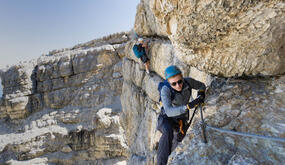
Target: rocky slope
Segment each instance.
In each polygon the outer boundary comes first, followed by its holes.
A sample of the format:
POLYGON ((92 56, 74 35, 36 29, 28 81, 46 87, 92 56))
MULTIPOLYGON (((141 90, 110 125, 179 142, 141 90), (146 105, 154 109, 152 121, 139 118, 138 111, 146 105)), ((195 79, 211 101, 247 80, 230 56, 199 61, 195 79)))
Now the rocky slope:
MULTIPOLYGON (((137 34, 148 40, 148 53, 151 63, 152 77, 146 74, 140 61, 132 54, 132 46, 135 42, 130 33, 120 33, 74 46, 73 48, 53 51, 31 63, 16 65, 5 70, 1 75, 4 92, 0 105, 0 163, 13 164, 146 164, 156 164, 156 144, 161 134, 156 129, 156 121, 159 113, 157 84, 164 79, 164 69, 171 64, 179 65, 185 76, 190 76, 205 83, 207 87, 206 105, 204 109, 204 117, 207 124, 229 130, 285 138, 285 78, 284 53, 285 3, 280 0, 269 1, 197 0, 170 1, 166 0, 142 0, 137 9, 136 21, 134 28, 137 34)), ((249 138, 207 130, 208 144, 202 144, 199 125, 200 119, 197 114, 184 140, 171 155, 169 164, 179 165, 198 164, 285 164, 285 144, 280 142, 249 138)))

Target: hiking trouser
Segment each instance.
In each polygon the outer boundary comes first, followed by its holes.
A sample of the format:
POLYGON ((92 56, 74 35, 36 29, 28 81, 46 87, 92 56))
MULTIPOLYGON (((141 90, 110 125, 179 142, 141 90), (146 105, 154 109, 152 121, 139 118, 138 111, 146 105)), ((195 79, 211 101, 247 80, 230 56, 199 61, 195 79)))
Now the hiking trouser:
POLYGON ((149 61, 149 59, 146 54, 143 54, 140 58, 141 60, 144 64, 148 62, 146 61, 149 61))
POLYGON ((164 115, 159 115, 158 122, 158 129, 162 134, 162 136, 160 137, 157 154, 157 165, 165 165, 167 164, 168 158, 171 153, 172 143, 174 136, 173 131, 174 133, 174 128, 173 128, 171 119, 164 115))

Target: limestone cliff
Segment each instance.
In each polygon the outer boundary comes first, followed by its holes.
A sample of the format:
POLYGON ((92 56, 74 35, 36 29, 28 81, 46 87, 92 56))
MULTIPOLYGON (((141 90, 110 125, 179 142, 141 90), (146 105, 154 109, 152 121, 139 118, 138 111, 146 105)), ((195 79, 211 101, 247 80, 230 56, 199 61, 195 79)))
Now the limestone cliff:
POLYGON ((122 110, 120 100, 123 80, 122 75, 122 58, 125 44, 130 39, 129 33, 120 33, 99 39, 67 49, 51 51, 49 54, 41 56, 37 61, 16 65, 7 69, 1 76, 4 89, 0 109, 1 126, 0 141, 0 163, 23 164, 45 164, 49 163, 62 164, 109 164, 122 163, 126 160, 128 153, 128 147, 125 142, 124 131, 120 124, 119 114, 122 110))
MULTIPOLYGON (((163 77, 163 71, 168 65, 173 64, 181 66, 184 76, 190 76, 206 83, 207 87, 207 104, 204 108, 205 121, 209 124, 220 128, 242 132, 279 137, 285 137, 284 123, 285 119, 284 106, 284 87, 285 57, 284 52, 285 5, 284 1, 242 1, 222 0, 218 1, 186 0, 181 1, 165 0, 142 0, 137 9, 135 29, 138 35, 144 36, 149 42, 149 50, 148 55, 151 60, 151 68, 156 74, 151 78, 142 72, 139 62, 130 52, 132 43, 126 46, 126 57, 123 64, 127 69, 123 69, 124 81, 122 97, 124 124, 130 126, 125 130, 130 130, 127 139, 129 146, 133 153, 129 160, 130 164, 155 164, 155 142, 159 139, 159 134, 156 130, 156 119, 159 112, 157 104, 158 99, 157 84, 163 77)), ((207 134, 209 143, 205 144, 201 142, 199 124, 200 120, 197 114, 184 142, 172 154, 168 164, 280 164, 284 164, 285 143, 229 135, 208 130, 207 134)))
MULTIPOLYGON (((171 64, 179 65, 185 77, 190 76, 205 83, 207 87, 206 105, 203 109, 205 121, 210 125, 229 130, 285 138, 285 66, 284 41, 285 27, 285 3, 281 0, 268 1, 198 0, 142 0, 138 6, 134 31, 148 41, 148 55, 151 64, 152 76, 147 75, 141 62, 133 55, 132 48, 135 41, 131 33, 121 33, 77 45, 72 48, 53 51, 30 63, 13 66, 0 73, 4 89, 0 107, 0 163, 13 164, 134 164, 156 164, 156 147, 160 134, 156 129, 156 123, 159 112, 157 84, 164 79, 164 69, 171 64)), ((206 131, 208 144, 202 143, 200 136, 199 115, 196 115, 187 135, 170 156, 169 164, 181 165, 196 164, 240 164, 285 164, 285 143, 226 134, 210 130, 206 131)))
POLYGON ((285 68, 284 41, 285 33, 284 29, 285 23, 284 9, 285 11, 284 1, 280 0, 268 1, 256 1, 244 0, 240 1, 228 0, 185 0, 181 1, 175 0, 142 0, 138 8, 136 19, 135 30, 140 34, 150 36, 156 35, 168 37, 171 41, 177 52, 177 57, 189 65, 194 66, 201 70, 217 75, 229 77, 247 75, 274 75, 284 73, 285 68))
MULTIPOLYGON (((155 153, 155 145, 159 138, 160 134, 156 129, 156 120, 159 113, 158 102, 159 96, 157 90, 158 82, 162 81, 161 75, 163 75, 163 68, 156 69, 157 65, 166 67, 171 64, 175 64, 180 65, 185 76, 190 76, 201 81, 205 82, 208 88, 207 93, 206 105, 204 108, 204 113, 205 121, 210 125, 229 130, 275 137, 285 137, 284 121, 285 121, 284 105, 285 99, 285 76, 283 75, 270 78, 248 78, 244 77, 240 78, 221 78, 211 75, 202 72, 181 62, 177 57, 172 54, 174 48, 170 44, 169 40, 155 38, 157 39, 149 39, 149 45, 150 49, 149 53, 152 69, 158 73, 151 77, 146 75, 141 66, 133 55, 127 53, 123 63, 123 74, 124 78, 123 91, 121 98, 123 109, 123 124, 126 131, 126 138, 132 154, 129 160, 129 164, 155 164, 156 160, 155 153)), ((194 164, 283 164, 285 149, 284 143, 230 135, 208 130, 206 134, 209 143, 204 144, 201 139, 199 123, 200 121, 200 116, 196 115, 193 123, 184 140, 172 154, 168 164, 186 165, 194 164)), ((126 48, 130 53, 131 47, 127 45, 126 48)))

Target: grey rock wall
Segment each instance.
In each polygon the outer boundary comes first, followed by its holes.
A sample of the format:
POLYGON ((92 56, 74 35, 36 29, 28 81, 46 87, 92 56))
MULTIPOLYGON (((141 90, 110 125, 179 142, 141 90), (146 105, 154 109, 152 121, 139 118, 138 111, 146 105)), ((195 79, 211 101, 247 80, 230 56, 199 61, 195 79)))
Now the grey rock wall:
POLYGON ((123 111, 121 116, 122 120, 122 124, 126 132, 127 143, 131 152, 128 160, 128 164, 156 164, 156 146, 160 136, 160 132, 156 130, 157 118, 160 111, 158 100, 159 100, 159 94, 157 88, 159 82, 163 81, 164 73, 165 68, 173 64, 178 65, 185 76, 192 76, 201 81, 205 82, 206 84, 210 84, 212 78, 211 76, 196 69, 188 66, 177 58, 170 40, 163 38, 145 38, 148 42, 148 56, 150 59, 150 64, 152 72, 152 76, 147 75, 141 60, 135 57, 132 51, 132 47, 135 41, 132 41, 127 44, 125 48, 126 56, 123 60, 123 76, 124 80, 121 98, 123 111))
MULTIPOLYGON (((173 49, 172 45, 166 39, 148 38, 149 42, 149 49, 148 54, 151 61, 151 70, 153 70, 153 76, 151 77, 145 73, 144 68, 140 61, 131 53, 131 42, 126 45, 126 56, 123 61, 123 74, 124 78, 123 89, 121 100, 123 108, 122 117, 123 126, 126 131, 127 143, 130 148, 131 156, 128 160, 129 164, 156 164, 156 144, 159 140, 160 134, 156 129, 157 118, 160 111, 158 103, 159 96, 157 89, 158 83, 163 80, 163 69, 156 66, 167 66, 171 64, 180 65, 185 76, 190 76, 207 84, 207 94, 206 105, 204 108, 204 116, 205 120, 209 125, 224 129, 260 135, 284 138, 284 97, 284 75, 273 77, 262 77, 220 78, 203 72, 180 61, 173 49)), ((189 130, 185 139, 176 149, 172 154, 169 160, 169 164, 239 164, 284 164, 284 147, 282 142, 271 141, 226 134, 208 130, 207 132, 208 144, 202 144, 200 128, 200 115, 197 114, 192 125, 189 130)))
MULTIPOLYGON (((208 91, 207 104, 204 108, 204 112, 205 122, 209 125, 224 129, 260 135, 284 138, 284 118, 285 120, 284 106, 285 76, 279 76, 274 78, 256 78, 248 80, 240 79, 218 79, 214 80, 208 91)), ((259 164, 284 164, 284 143, 280 142, 254 138, 240 136, 223 133, 211 130, 207 130, 207 134, 208 144, 202 142, 199 123, 201 117, 197 115, 194 121, 194 125, 185 140, 176 150, 171 156, 171 164, 259 164)))
POLYGON ((215 0, 203 1, 185 0, 181 1, 165 0, 160 1, 156 0, 142 0, 138 8, 136 18, 135 30, 138 34, 148 36, 166 36, 171 40, 176 51, 181 52, 176 55, 179 59, 187 64, 209 73, 221 76, 229 77, 247 75, 277 75, 285 72, 284 60, 284 32, 285 22, 284 1, 280 0, 274 1, 253 1, 247 0, 243 1, 225 0, 215 0))
POLYGON ((24 163, 29 164, 39 163, 46 164, 54 163, 55 164, 126 164, 126 158, 128 157, 129 149, 126 143, 124 131, 120 123, 120 114, 122 110, 120 99, 123 84, 122 69, 122 61, 121 59, 124 55, 124 48, 126 43, 129 39, 129 33, 118 33, 107 37, 99 41, 78 45, 71 49, 56 50, 42 56, 32 63, 21 64, 10 67, 0 75, 3 81, 4 91, 3 97, 1 101, 0 116, 1 127, 0 130, 0 163, 20 164, 24 163))
MULTIPOLYGON (((143 65, 131 52, 132 42, 126 45, 126 57, 123 62, 124 78, 124 84, 122 97, 124 126, 125 130, 131 130, 127 134, 128 144, 131 149, 132 156, 128 159, 129 164, 156 164, 155 145, 161 134, 155 130, 157 116, 159 112, 157 86, 164 76, 163 72, 166 67, 173 64, 178 65, 182 68, 184 76, 190 76, 205 83, 208 87, 206 104, 204 111, 205 121, 210 125, 225 129, 276 137, 284 137, 283 96, 284 76, 253 78, 257 75, 278 75, 284 73, 283 46, 284 48, 284 1, 173 1, 142 0, 137 9, 136 21, 134 28, 137 34, 142 36, 149 41, 149 49, 148 54, 151 64, 151 68, 154 72, 154 77, 149 77, 143 70, 143 65), (225 79, 215 78, 215 76, 228 77, 236 77, 225 79), (150 121, 149 113, 155 121, 150 121), (148 136, 152 132, 152 136, 148 136)), ((282 143, 278 142, 241 137, 218 133, 211 130, 207 131, 209 143, 205 144, 201 142, 198 114, 184 141, 176 149, 170 157, 169 164, 276 164, 284 164, 284 147, 282 143)))

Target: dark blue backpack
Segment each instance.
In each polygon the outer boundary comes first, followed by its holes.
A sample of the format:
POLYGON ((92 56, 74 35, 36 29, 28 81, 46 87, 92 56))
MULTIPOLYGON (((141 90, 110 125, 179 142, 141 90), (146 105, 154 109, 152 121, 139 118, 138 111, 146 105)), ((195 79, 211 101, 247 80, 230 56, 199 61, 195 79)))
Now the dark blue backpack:
POLYGON ((133 47, 133 51, 136 57, 139 58, 143 55, 145 54, 145 49, 141 47, 143 46, 140 44, 139 45, 135 44, 133 47))

